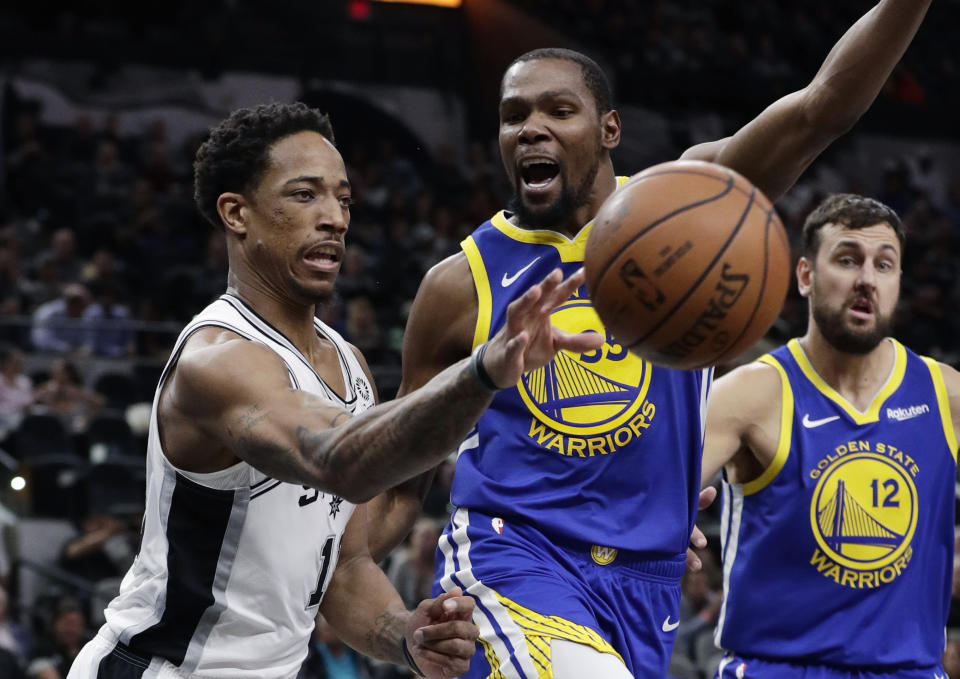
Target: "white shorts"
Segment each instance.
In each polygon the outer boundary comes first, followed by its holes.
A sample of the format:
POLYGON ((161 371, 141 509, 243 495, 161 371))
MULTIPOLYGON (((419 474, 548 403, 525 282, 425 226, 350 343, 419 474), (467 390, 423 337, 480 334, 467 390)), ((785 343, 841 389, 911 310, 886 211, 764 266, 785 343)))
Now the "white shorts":
POLYGON ((189 679, 189 675, 183 673, 176 667, 162 658, 145 658, 131 653, 122 646, 98 634, 82 648, 73 663, 66 679, 189 679))

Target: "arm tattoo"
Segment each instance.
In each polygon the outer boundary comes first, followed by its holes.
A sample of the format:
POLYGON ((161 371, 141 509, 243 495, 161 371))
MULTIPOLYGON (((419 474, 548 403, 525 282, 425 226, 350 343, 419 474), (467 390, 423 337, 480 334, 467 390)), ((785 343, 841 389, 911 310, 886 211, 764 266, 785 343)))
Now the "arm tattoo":
POLYGON ((399 665, 405 665, 406 661, 401 650, 401 640, 403 636, 402 620, 393 612, 383 612, 375 619, 371 627, 366 633, 367 646, 379 657, 399 665))
POLYGON ((249 408, 239 416, 238 421, 241 428, 241 435, 246 434, 250 434, 252 429, 256 427, 262 421, 267 418, 268 414, 258 403, 249 408))

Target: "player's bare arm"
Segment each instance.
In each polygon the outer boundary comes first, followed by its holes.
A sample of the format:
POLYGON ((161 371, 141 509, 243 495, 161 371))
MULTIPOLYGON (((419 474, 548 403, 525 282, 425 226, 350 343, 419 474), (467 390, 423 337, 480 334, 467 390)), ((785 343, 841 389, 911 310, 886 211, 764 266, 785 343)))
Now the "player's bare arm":
POLYGON ((730 138, 695 146, 688 150, 682 157, 716 162, 737 170, 757 185, 771 200, 775 200, 789 188, 816 157, 834 140, 851 128, 870 106, 912 40, 931 4, 931 0, 882 0, 846 32, 834 47, 809 85, 778 100, 730 138))
MULTIPOLYGON (((411 309, 404 335, 401 385, 397 397, 408 394, 423 386, 447 367, 470 354, 478 310, 477 295, 466 257, 462 252, 447 258, 430 269, 421 283, 411 309)), ((375 560, 382 560, 409 532, 420 513, 423 500, 433 480, 435 469, 431 470, 382 493, 369 503, 372 521, 369 527, 369 546, 375 560)))
POLYGON ((954 430, 956 434, 960 434, 960 372, 947 364, 939 363, 947 393, 954 430))
POLYGON ((453 677, 467 672, 479 630, 471 621, 474 603, 470 597, 462 596, 458 590, 421 603, 414 612, 407 610, 393 586, 373 560, 367 548, 367 507, 358 507, 344 534, 338 565, 321 605, 321 611, 343 640, 362 653, 399 665, 407 665, 402 646, 404 639, 416 665, 427 677, 453 677))
POLYGON ((701 485, 709 483, 720 469, 726 467, 728 479, 734 483, 743 483, 757 478, 769 465, 775 457, 780 433, 780 419, 782 403, 781 377, 776 369, 766 364, 755 362, 736 369, 714 383, 708 408, 701 473, 701 485))
MULTIPOLYGON (((211 471, 227 467, 239 458, 278 480, 309 485, 339 495, 355 503, 367 501, 381 491, 434 467, 466 434, 492 398, 492 391, 479 382, 469 358, 453 364, 416 392, 353 417, 335 405, 290 387, 283 361, 266 348, 221 331, 201 331, 189 341, 160 401, 160 415, 165 448, 172 463, 190 471, 211 471)), ((550 311, 583 282, 582 270, 564 281, 558 269, 515 301, 508 310, 506 325, 487 345, 482 365, 495 386, 507 386, 516 382, 524 371, 544 365, 559 349, 590 350, 602 343, 598 336, 568 334, 550 325, 550 311)))

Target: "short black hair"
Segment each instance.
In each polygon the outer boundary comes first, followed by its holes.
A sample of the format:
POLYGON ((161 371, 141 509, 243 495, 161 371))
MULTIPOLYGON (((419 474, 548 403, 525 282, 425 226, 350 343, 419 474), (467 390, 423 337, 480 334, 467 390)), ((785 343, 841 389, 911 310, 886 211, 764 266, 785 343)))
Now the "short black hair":
POLYGON ((219 196, 227 191, 241 193, 256 185, 267 168, 269 148, 278 140, 303 131, 315 131, 334 144, 333 130, 328 116, 302 103, 272 103, 237 110, 211 130, 209 137, 198 149, 194 163, 194 200, 202 216, 213 226, 223 228, 216 205, 219 196))
POLYGON ((811 262, 815 261, 821 242, 820 233, 825 224, 838 224, 850 229, 866 228, 881 223, 886 223, 893 229, 898 238, 902 254, 905 248, 906 233, 901 219, 893 209, 877 200, 855 194, 831 194, 824 200, 807 216, 803 228, 803 255, 811 262))
POLYGON ((613 110, 613 96, 610 83, 602 68, 592 59, 586 55, 573 50, 562 48, 540 48, 528 52, 518 57, 511 62, 507 70, 519 63, 544 59, 556 59, 570 61, 580 66, 584 82, 594 98, 597 106, 598 113, 603 114, 613 110))

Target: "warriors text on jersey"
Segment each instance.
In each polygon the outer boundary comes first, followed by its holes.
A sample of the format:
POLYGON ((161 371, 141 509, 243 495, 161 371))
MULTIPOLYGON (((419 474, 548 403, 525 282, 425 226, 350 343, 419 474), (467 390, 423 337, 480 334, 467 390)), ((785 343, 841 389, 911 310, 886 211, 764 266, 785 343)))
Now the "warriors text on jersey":
MULTIPOLYGON (((118 646, 129 656, 149 659, 143 677, 168 676, 170 664, 178 669, 174 676, 232 679, 295 678, 305 656, 317 608, 335 569, 342 535, 355 506, 338 497, 312 488, 273 480, 244 462, 211 474, 187 473, 171 466, 160 446, 155 398, 149 432, 146 511, 140 552, 122 584, 120 594, 107 608, 99 639, 118 646)), ((220 327, 273 349, 286 364, 292 386, 328 399, 356 413, 373 405, 372 389, 349 345, 334 331, 317 320, 316 331, 336 345, 348 399, 344 400, 328 387, 294 345, 235 296, 225 295, 201 312, 182 332, 161 381, 161 388, 188 338, 201 327, 220 327)))
POLYGON ((781 373, 783 401, 778 449, 771 465, 758 479, 744 484, 724 484, 722 528, 725 598, 717 631, 717 643, 737 655, 843 667, 902 668, 939 667, 951 590, 954 535, 954 493, 957 445, 941 370, 935 362, 918 356, 892 339, 896 360, 887 382, 865 413, 857 410, 818 376, 797 341, 793 341, 761 359, 781 373))
MULTIPOLYGON (((581 354, 561 352, 546 367, 524 374, 516 387, 499 392, 460 451, 452 493, 452 504, 496 516, 511 517, 536 525, 544 535, 587 546, 592 544, 642 553, 658 559, 671 559, 684 554, 696 510, 705 406, 712 371, 683 372, 653 366, 632 354, 604 330, 584 288, 553 312, 552 323, 571 332, 596 331, 607 335, 601 349, 581 354)), ((568 276, 581 266, 590 224, 572 240, 556 232, 528 230, 511 225, 502 211, 478 228, 463 244, 477 288, 479 308, 474 344, 483 342, 503 325, 508 304, 558 266, 568 276)))

